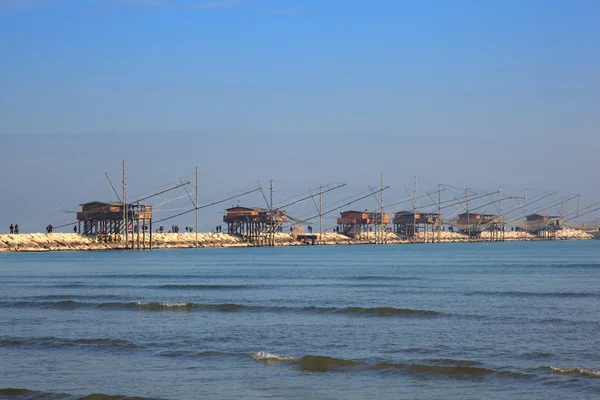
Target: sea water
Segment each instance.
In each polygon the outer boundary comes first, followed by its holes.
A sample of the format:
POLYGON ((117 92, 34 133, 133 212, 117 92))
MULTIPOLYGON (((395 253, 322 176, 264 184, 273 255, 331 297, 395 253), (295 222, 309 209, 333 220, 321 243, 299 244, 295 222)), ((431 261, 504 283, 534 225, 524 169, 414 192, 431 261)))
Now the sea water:
POLYGON ((600 241, 555 241, 546 242, 333 246, 85 252, 20 253, 0 254, 0 398, 80 398, 94 393, 172 399, 366 399, 413 399, 600 398, 600 241))

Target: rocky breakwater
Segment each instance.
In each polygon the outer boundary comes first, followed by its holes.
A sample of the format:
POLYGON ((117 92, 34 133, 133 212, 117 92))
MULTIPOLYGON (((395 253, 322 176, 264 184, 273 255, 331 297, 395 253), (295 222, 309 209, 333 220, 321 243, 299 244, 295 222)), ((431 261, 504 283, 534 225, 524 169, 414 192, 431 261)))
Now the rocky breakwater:
MULTIPOLYGON (((117 250, 124 249, 125 243, 122 235, 113 235, 105 237, 98 237, 88 236, 71 233, 30 233, 28 234, 0 234, 0 252, 32 252, 55 251, 110 250, 117 250)), ((153 249, 174 248, 195 248, 197 239, 197 247, 203 248, 250 247, 256 245, 244 238, 224 233, 153 233, 153 249)), ((351 245, 381 243, 382 233, 364 233, 352 238, 333 232, 327 232, 321 236, 317 233, 314 237, 314 245, 351 245)), ((385 232, 383 236, 383 243, 390 244, 396 244, 418 242, 438 242, 438 233, 419 233, 414 240, 404 240, 397 233, 385 232)), ((274 246, 300 246, 312 244, 312 239, 308 241, 303 241, 289 233, 275 233, 274 238, 274 246)), ((563 229, 554 236, 554 240, 584 240, 593 239, 592 235, 584 231, 569 229, 563 229)), ((439 242, 469 242, 467 236, 459 233, 446 231, 440 233, 439 242)), ((523 232, 505 232, 504 241, 537 240, 545 240, 523 232)), ((150 249, 149 234, 144 239, 140 236, 139 247, 150 249)), ((484 232, 480 239, 471 239, 470 241, 489 241, 488 233, 484 232)), ((129 247, 134 244, 137 249, 138 244, 137 237, 132 240, 130 236, 129 247)))
POLYGON ((29 233, 25 234, 0 234, 0 252, 20 252, 22 251, 33 252, 67 250, 100 250, 112 248, 113 243, 100 243, 89 237, 71 233, 53 233, 49 234, 35 233, 29 233))
MULTIPOLYGON (((32 252, 57 251, 104 250, 116 250, 125 248, 125 242, 122 235, 113 235, 102 237, 87 236, 71 233, 52 233, 48 234, 36 233, 26 234, 0 234, 0 252, 32 252)), ((153 238, 153 248, 196 248, 196 233, 154 233, 153 238)), ((197 233, 198 247, 241 247, 250 245, 238 237, 221 233, 197 233)), ((150 248, 150 238, 147 234, 145 239, 139 241, 140 248, 150 248)), ((137 236, 129 239, 129 248, 133 243, 137 249, 138 243, 137 236)))
MULTIPOLYGON (((197 237, 198 247, 205 248, 228 247, 246 247, 250 245, 240 237, 224 233, 199 233, 153 233, 153 248, 196 248, 196 239, 197 237)), ((149 247, 149 238, 146 236, 146 247, 149 247)))
MULTIPOLYGON (((107 250, 120 250, 125 248, 125 242, 122 235, 112 235, 101 237, 88 236, 71 233, 52 233, 48 234, 36 233, 28 233, 26 234, 0 234, 0 252, 29 252, 62 251, 107 250)), ((196 233, 152 233, 152 247, 156 249, 179 248, 195 248, 196 244, 200 248, 253 247, 254 243, 245 238, 224 233, 196 233)), ((324 234, 320 240, 318 233, 314 244, 333 245, 358 244, 375 243, 375 234, 366 234, 356 238, 350 238, 340 234, 330 232, 324 234)), ((308 244, 287 233, 274 233, 274 246, 300 246, 308 244)), ((129 246, 150 249, 150 239, 148 233, 144 239, 141 235, 138 243, 137 235, 129 238, 129 246)), ((386 234, 386 243, 400 243, 396 234, 386 234)))

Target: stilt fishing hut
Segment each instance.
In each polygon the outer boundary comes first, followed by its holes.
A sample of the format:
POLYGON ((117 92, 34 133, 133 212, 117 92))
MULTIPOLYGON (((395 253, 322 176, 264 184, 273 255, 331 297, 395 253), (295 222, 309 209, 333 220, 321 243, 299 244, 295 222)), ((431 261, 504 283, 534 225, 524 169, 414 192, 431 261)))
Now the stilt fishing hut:
POLYGON ((121 241, 124 233, 126 248, 146 248, 146 233, 149 233, 149 248, 152 248, 152 206, 139 204, 126 204, 118 202, 106 202, 95 201, 81 204, 81 211, 77 212, 78 230, 81 234, 94 236, 98 241, 121 241))
POLYGON ((458 218, 451 222, 450 224, 460 232, 467 235, 471 239, 480 239, 482 232, 486 231, 490 232, 490 241, 497 241, 500 237, 501 228, 499 225, 499 217, 495 215, 474 213, 467 212, 458 215, 458 218))
POLYGON ((424 233, 423 241, 427 241, 427 234, 430 230, 432 234, 432 241, 434 237, 433 234, 436 227, 441 227, 441 217, 439 213, 428 213, 408 211, 402 211, 395 214, 393 221, 394 227, 394 231, 400 235, 404 239, 416 240, 415 239, 420 231, 424 233))
POLYGON ((362 211, 345 211, 340 213, 340 216, 337 220, 337 222, 339 233, 343 234, 349 237, 354 237, 363 233, 370 232, 374 228, 375 232, 381 232, 385 225, 390 224, 390 214, 388 213, 362 211))
POLYGON ((562 217, 558 216, 548 216, 539 214, 534 214, 526 215, 526 223, 522 226, 518 226, 522 229, 526 230, 527 232, 542 238, 550 240, 556 236, 556 231, 563 229, 563 224, 562 217))
POLYGON ((227 233, 240 236, 257 246, 274 246, 274 233, 281 231, 283 223, 287 223, 286 212, 279 209, 274 210, 258 208, 251 208, 236 206, 225 210, 225 214, 222 219, 227 225, 227 233))

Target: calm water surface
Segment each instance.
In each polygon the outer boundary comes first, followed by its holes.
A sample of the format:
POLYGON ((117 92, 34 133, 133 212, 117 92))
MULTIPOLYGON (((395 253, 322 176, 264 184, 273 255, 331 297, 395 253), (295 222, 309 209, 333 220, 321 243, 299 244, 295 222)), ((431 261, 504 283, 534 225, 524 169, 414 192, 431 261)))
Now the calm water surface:
POLYGON ((0 255, 0 397, 23 398, 77 398, 94 393, 173 399, 271 399, 275 398, 318 399, 388 399, 437 398, 452 399, 561 398, 600 399, 600 241, 555 242, 223 249, 156 250, 149 252, 86 252, 0 255))

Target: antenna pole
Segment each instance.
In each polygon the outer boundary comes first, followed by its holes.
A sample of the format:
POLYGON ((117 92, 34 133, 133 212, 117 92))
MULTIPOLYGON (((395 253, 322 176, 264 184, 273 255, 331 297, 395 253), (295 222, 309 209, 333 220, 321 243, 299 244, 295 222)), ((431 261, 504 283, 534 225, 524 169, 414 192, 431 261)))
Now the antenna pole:
POLYGON ((438 225, 438 244, 441 240, 442 218, 441 215, 441 186, 442 185, 438 184, 438 220, 439 218, 438 225))
POLYGON ((577 215, 578 225, 578 229, 581 229, 580 214, 580 195, 578 195, 577 200, 578 198, 577 207, 577 215))
POLYGON ((122 162, 122 179, 123 201, 123 220, 125 239, 125 249, 128 249, 128 208, 127 204, 126 181, 126 162, 124 159, 122 162))
POLYGON ((414 176, 414 181, 413 202, 413 242, 416 241, 417 237, 416 218, 416 211, 417 205, 416 201, 417 183, 417 176, 414 176))
POLYGON ((502 187, 499 187, 499 193, 500 201, 499 205, 500 217, 500 225, 502 241, 504 241, 504 220, 502 206, 502 187))
POLYGON ((528 230, 528 221, 527 217, 528 211, 528 192, 526 187, 525 192, 525 234, 527 238, 528 230))
POLYGON ((320 186, 319 199, 320 199, 319 210, 319 224, 320 228, 319 245, 322 245, 322 237, 323 233, 322 226, 322 186, 320 186))
POLYGON ((381 212, 381 219, 380 223, 381 235, 381 244, 385 243, 384 242, 384 235, 385 237, 384 229, 385 225, 384 224, 384 194, 383 190, 384 184, 384 173, 381 173, 381 190, 380 194, 381 212))
POLYGON ((198 214, 198 204, 199 206, 198 199, 198 195, 199 191, 198 184, 198 166, 196 166, 196 182, 195 199, 196 197, 195 206, 195 247, 198 248, 198 219, 199 221, 198 214))
POLYGON ((273 178, 271 178, 270 183, 270 218, 271 222, 270 237, 270 241, 269 245, 272 246, 274 245, 274 227, 273 222, 274 224, 273 207, 273 178))
POLYGON ((467 216, 468 234, 468 242, 470 242, 471 236, 471 232, 470 217, 468 201, 468 188, 466 188, 466 208, 467 216))

